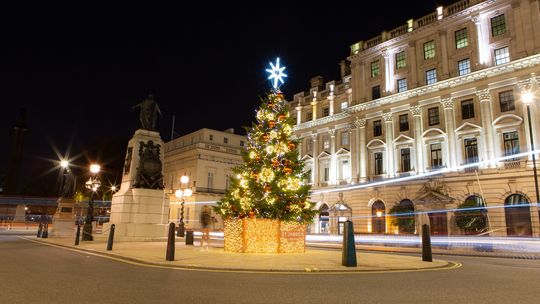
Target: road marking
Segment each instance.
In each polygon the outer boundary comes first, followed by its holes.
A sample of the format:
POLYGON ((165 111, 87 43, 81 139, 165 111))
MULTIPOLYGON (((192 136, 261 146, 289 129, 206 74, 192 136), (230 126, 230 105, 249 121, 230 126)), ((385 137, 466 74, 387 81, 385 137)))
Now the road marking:
POLYGON ((449 270, 460 268, 462 264, 458 262, 450 261, 446 261, 448 265, 434 268, 412 269, 378 270, 362 270, 356 271, 352 270, 348 271, 327 271, 316 268, 306 268, 303 272, 301 270, 295 271, 281 271, 277 270, 273 271, 255 270, 216 269, 200 268, 191 268, 198 266, 193 265, 181 266, 183 265, 172 266, 151 264, 150 262, 144 262, 134 259, 122 257, 123 258, 112 256, 108 254, 95 251, 94 252, 90 252, 85 249, 74 248, 64 245, 59 245, 37 240, 30 239, 19 235, 18 237, 27 241, 75 252, 90 255, 86 257, 95 256, 128 264, 142 267, 155 268, 174 270, 207 272, 230 273, 270 274, 283 275, 341 275, 345 274, 350 275, 375 274, 395 273, 432 271, 449 270))

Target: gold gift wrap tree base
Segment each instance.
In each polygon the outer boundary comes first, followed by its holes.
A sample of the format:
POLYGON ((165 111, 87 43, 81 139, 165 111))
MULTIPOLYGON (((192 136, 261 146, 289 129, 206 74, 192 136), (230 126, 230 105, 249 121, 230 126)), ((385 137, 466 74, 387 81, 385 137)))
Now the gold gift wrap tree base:
POLYGON ((248 253, 305 253, 306 224, 289 221, 283 221, 275 219, 226 219, 224 222, 224 245, 225 251, 231 252, 248 253))

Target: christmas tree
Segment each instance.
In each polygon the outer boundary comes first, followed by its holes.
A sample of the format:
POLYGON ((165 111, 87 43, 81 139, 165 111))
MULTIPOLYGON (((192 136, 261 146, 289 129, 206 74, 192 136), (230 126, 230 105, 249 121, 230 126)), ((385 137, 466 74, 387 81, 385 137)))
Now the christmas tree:
POLYGON ((303 163, 299 158, 299 154, 296 148, 299 142, 292 138, 293 120, 290 116, 286 102, 281 92, 276 88, 262 100, 260 107, 256 113, 256 121, 248 131, 247 138, 248 138, 246 150, 243 155, 244 164, 234 169, 236 177, 232 179, 230 189, 214 209, 219 214, 225 219, 230 218, 264 218, 288 221, 310 222, 317 212, 313 208, 314 204, 307 200, 310 186, 303 183, 304 178, 303 163))

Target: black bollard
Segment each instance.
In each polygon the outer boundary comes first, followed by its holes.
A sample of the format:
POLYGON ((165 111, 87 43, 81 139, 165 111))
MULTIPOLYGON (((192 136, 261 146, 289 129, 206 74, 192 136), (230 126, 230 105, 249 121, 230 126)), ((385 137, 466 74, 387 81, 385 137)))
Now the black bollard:
POLYGON ((110 230, 109 236, 107 244, 107 250, 112 250, 114 237, 115 225, 116 224, 112 224, 110 230))
POLYGON ((169 225, 168 238, 166 254, 166 260, 169 261, 174 261, 175 251, 175 225, 174 223, 170 223, 169 225))
POLYGON ((348 267, 355 267, 357 266, 355 242, 353 225, 352 221, 349 220, 344 223, 343 241, 342 254, 342 265, 348 267))
POLYGON ((78 223, 77 225, 76 236, 75 241, 75 245, 77 246, 79 245, 80 237, 81 226, 78 223))
POLYGON ((48 238, 48 223, 46 223, 44 224, 44 228, 42 234, 42 236, 40 237, 44 238, 48 238))
POLYGON ((422 259, 423 261, 432 262, 432 253, 431 242, 430 229, 429 225, 423 223, 422 228, 422 259))
POLYGON ((43 227, 42 228, 42 223, 39 223, 38 227, 37 236, 39 239, 42 235, 43 227))
POLYGON ((186 231, 185 232, 185 244, 188 245, 194 245, 194 231, 192 230, 188 230, 186 231))

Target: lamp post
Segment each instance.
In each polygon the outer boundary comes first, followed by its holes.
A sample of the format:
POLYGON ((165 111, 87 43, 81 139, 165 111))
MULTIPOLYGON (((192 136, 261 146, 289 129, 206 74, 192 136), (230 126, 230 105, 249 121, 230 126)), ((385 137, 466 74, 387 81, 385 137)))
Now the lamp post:
POLYGON ((90 190, 90 197, 87 212, 83 229, 83 234, 82 241, 93 241, 92 230, 92 223, 94 219, 93 214, 94 213, 93 208, 93 198, 95 193, 97 192, 101 185, 101 183, 97 176, 100 170, 100 166, 96 164, 91 164, 90 169, 91 175, 89 179, 85 184, 86 189, 90 190))
MULTIPOLYGON (((530 142, 532 154, 533 169, 534 181, 536 197, 536 204, 540 204, 540 197, 539 192, 537 172, 536 165, 536 157, 534 152, 535 150, 534 145, 533 132, 531 118, 530 105, 533 101, 534 97, 533 92, 527 91, 522 94, 522 101, 526 104, 528 121, 529 134, 530 138, 530 142)), ((539 215, 540 217, 540 210, 539 215)))
POLYGON ((185 175, 181 177, 181 184, 180 189, 176 190, 175 193, 176 198, 181 199, 181 208, 180 221, 178 225, 178 235, 184 238, 185 232, 184 215, 184 211, 185 197, 190 197, 192 194, 192 190, 188 187, 189 181, 189 177, 185 175))

